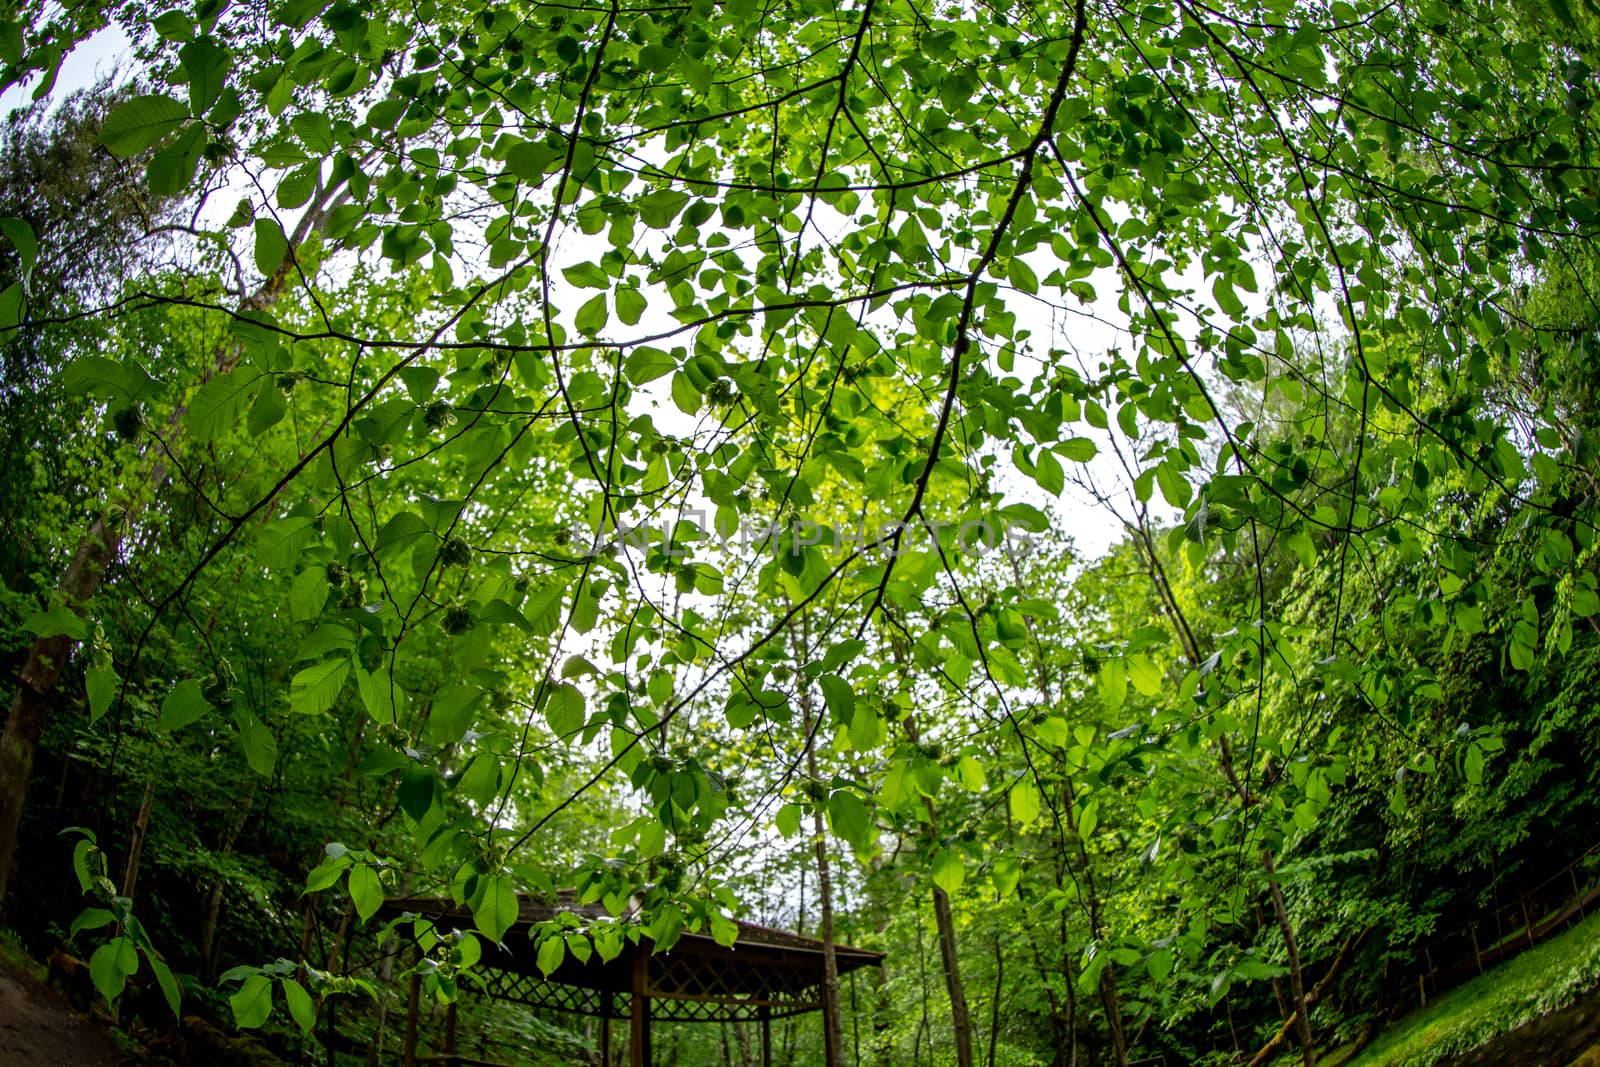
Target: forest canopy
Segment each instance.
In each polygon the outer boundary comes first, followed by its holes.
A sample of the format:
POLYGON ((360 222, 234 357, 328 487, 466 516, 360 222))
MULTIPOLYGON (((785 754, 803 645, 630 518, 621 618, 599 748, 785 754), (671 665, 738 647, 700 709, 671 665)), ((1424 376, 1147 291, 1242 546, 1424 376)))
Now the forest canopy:
MULTIPOLYGON (((0 26, 0 86, 25 101, 0 127, 1 623, 9 705, 0 742, 0 909, 31 950, 79 953, 108 1002, 141 987, 263 1036, 284 1056, 347 1054, 334 1035, 392 1051, 407 975, 531 1063, 571 1063, 595 1050, 582 1025, 474 1001, 475 975, 518 916, 518 896, 573 891, 636 924, 544 922, 535 930, 543 972, 646 936, 663 952, 689 931, 732 944, 742 918, 889 953, 884 971, 828 979, 829 1026, 785 1030, 790 1064, 1246 1062, 1265 1046, 1308 1063, 1412 1002, 1426 950, 1592 854, 1600 697, 1600 301, 1599 8, 1591 0, 956 3, 939 1, 203 2, 157 9, 28 3, 0 26), (476 932, 450 937, 380 912, 386 897, 448 897, 472 914, 476 932), (63 64, 110 39, 128 42, 123 74, 77 93, 56 87, 63 64)), ((746 1036, 681 1028, 687 1062, 754 1062, 746 1036)))

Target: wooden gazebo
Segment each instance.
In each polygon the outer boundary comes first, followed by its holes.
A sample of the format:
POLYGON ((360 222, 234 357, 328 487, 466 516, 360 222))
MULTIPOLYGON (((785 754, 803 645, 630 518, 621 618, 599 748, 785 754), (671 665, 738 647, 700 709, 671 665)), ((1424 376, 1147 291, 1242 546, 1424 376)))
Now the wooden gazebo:
MULTIPOLYGON (((824 979, 823 942, 794 933, 739 921, 736 943, 726 948, 706 934, 687 932, 666 952, 656 953, 650 938, 625 939, 623 951, 609 962, 594 953, 584 962, 568 953, 560 967, 546 978, 536 964, 538 944, 530 929, 567 911, 595 920, 609 917, 601 904, 580 905, 565 896, 552 903, 524 895, 519 895, 519 917, 503 938, 501 949, 486 948, 481 961, 485 994, 493 999, 598 1018, 601 1067, 612 1067, 612 1021, 627 1019, 629 1067, 651 1067, 651 1021, 707 1022, 748 1021, 760 1023, 762 1067, 772 1063, 771 1020, 828 1008, 822 993, 824 979)), ((444 897, 389 898, 383 910, 390 915, 411 913, 432 920, 439 931, 473 928, 471 910, 444 897)), ((416 1065, 420 981, 413 975, 408 1008, 403 1061, 406 1067, 416 1065)), ((839 975, 882 963, 884 953, 836 945, 834 951, 839 975)), ((444 1061, 455 1056, 454 1004, 447 1017, 444 1061)))

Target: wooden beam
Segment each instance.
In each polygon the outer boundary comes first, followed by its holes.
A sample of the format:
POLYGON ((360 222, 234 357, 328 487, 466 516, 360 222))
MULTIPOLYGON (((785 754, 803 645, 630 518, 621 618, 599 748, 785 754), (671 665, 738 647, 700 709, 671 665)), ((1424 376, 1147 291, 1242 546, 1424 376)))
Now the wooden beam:
POLYGON ((611 991, 602 991, 599 997, 601 1005, 601 1015, 599 1031, 600 1057, 600 1067, 612 1067, 611 1058, 611 1040, 613 997, 611 991))
POLYGON ((415 1067, 417 1060, 416 1055, 419 1005, 421 980, 419 974, 413 973, 411 977, 408 998, 407 1017, 404 1038, 402 1060, 403 1067, 415 1067))
POLYGON ((762 1067, 772 1067, 771 1013, 769 1009, 763 1007, 758 1009, 758 1017, 760 1022, 761 1056, 762 1067))
POLYGON ((648 979, 649 949, 636 943, 632 948, 630 994, 630 1067, 653 1067, 648 979))

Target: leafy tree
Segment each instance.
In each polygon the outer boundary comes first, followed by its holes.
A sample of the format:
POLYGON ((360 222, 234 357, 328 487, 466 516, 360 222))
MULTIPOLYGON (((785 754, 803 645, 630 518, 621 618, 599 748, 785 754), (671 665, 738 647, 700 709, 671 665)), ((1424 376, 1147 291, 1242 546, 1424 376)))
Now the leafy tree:
MULTIPOLYGON (((128 24, 144 77, 103 116, 87 101, 17 121, 0 180, 13 285, 0 298, 8 365, 61 393, 46 417, 6 400, 25 441, 61 425, 59 477, 7 470, 7 493, 60 579, 8 578, 25 650, 0 749, 0 896, 22 833, 38 848, 89 808, 108 877, 82 879, 104 936, 106 992, 167 951, 219 980, 238 1023, 257 1028, 281 1000, 302 1042, 341 1011, 382 1033, 364 957, 394 961, 391 933, 372 918, 388 893, 443 893, 471 908, 478 934, 444 940, 414 926, 430 995, 449 1000, 514 917, 516 892, 577 885, 587 899, 642 906, 635 927, 541 930, 541 967, 645 933, 664 949, 689 928, 728 938, 740 906, 795 914, 761 868, 807 820, 815 863, 772 878, 820 877, 823 938, 861 933, 938 967, 941 983, 885 981, 870 1005, 879 1055, 1129 1060, 1146 1047, 1188 1057, 1294 1043, 1309 1066, 1324 1038, 1390 998, 1349 961, 1387 959, 1470 908, 1490 845, 1492 887, 1535 873, 1534 827, 1580 836, 1589 771, 1561 745, 1590 729, 1594 573, 1592 12, 1564 4, 1075 4, 998 10, 926 3, 367 5, 291 0, 251 11, 203 1, 128 24), (1070 486, 1114 514, 1127 537, 1101 560, 1079 560, 1046 530, 1073 521, 1070 486), (84 801, 20 817, 39 738, 63 782, 83 771, 84 801), (44 176, 82 172, 119 196, 98 228, 80 204, 43 212, 44 176), (128 234, 169 227, 176 251, 156 269, 124 258, 128 234)), ((52 73, 103 16, 32 8, 0 26, 5 85, 52 73)), ((846 1045, 842 1005, 825 1045, 835 1063, 846 1045)))

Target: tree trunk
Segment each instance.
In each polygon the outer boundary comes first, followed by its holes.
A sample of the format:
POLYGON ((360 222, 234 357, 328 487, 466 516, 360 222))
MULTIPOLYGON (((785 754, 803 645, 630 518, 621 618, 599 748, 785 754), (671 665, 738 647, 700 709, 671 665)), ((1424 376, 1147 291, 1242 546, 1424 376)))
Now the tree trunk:
POLYGON ((365 1067, 378 1067, 382 1064, 389 1010, 389 999, 388 992, 393 977, 394 961, 400 950, 398 938, 392 931, 385 939, 382 947, 383 955, 379 968, 380 988, 383 992, 377 1000, 377 1017, 374 1036, 365 1058, 365 1067))
MULTIPOLYGON (((1302 1057, 1305 1067, 1315 1067, 1316 1059, 1297 941, 1282 893, 1271 851, 1263 846, 1260 855, 1279 931, 1284 941, 1291 981, 1293 1021, 1302 1047, 1302 1057)), ((1139 526, 1141 554, 1164 610, 1168 615, 1192 666, 1198 667, 1203 660, 1198 643, 1168 582, 1142 516, 1139 526)), ((1243 810, 1252 807, 1259 798, 1239 776, 1228 737, 1225 733, 1217 740, 1217 756, 1219 768, 1243 810)))
POLYGON ((958 1067, 973 1067, 972 1038, 970 1015, 963 982, 959 972, 954 925, 948 894, 936 885, 933 890, 933 898, 940 953, 950 1005, 958 1067))
MULTIPOLYGON (((831 892, 832 886, 824 818, 820 806, 813 814, 814 842, 817 868, 820 935, 823 945, 824 982, 822 991, 825 1050, 826 1067, 843 1067, 843 1047, 840 1004, 840 987, 835 948, 831 892)), ((808 773, 813 780, 817 778, 811 701, 808 685, 803 684, 801 699, 804 721, 807 767, 808 773)))
POLYGON ((998 1035, 1000 1029, 1001 1007, 1004 991, 1004 956, 1000 941, 997 936, 993 942, 995 965, 995 985, 990 1008, 990 1018, 987 1067, 995 1067, 998 1035))
POLYGON ((1297 942, 1282 893, 1271 851, 1263 847, 1261 854, 1263 868, 1266 873, 1275 915, 1285 946, 1294 1001, 1296 1030, 1301 1044, 1304 1067, 1316 1067, 1316 1057, 1308 1014, 1309 1010, 1297 942))
MULTIPOLYGON (((37 744, 47 719, 54 690, 75 642, 68 636, 41 637, 33 643, 13 697, 4 729, 0 734, 0 905, 4 904, 28 782, 31 775, 37 744)), ((109 531, 104 518, 97 519, 79 545, 59 587, 67 606, 81 613, 83 604, 98 588, 103 570, 110 558, 116 539, 109 531)))
MULTIPOLYGON (((933 898, 938 944, 950 1007, 958 1067, 973 1067, 971 1019, 963 981, 960 974, 956 935, 948 895, 941 887, 933 886, 933 898)), ((905 719, 905 735, 914 743, 920 743, 920 735, 914 714, 905 719)), ((894 657, 900 668, 903 683, 909 685, 903 648, 897 641, 894 646, 894 657)), ((924 797, 930 831, 937 834, 937 812, 931 797, 924 797)))
MULTIPOLYGON (((218 955, 217 932, 227 880, 220 878, 208 887, 203 902, 198 941, 202 975, 209 981, 215 980, 218 955)), ((256 784, 253 776, 221 843, 220 855, 230 854, 252 811, 256 784)))
POLYGON ((1100 971, 1099 992, 1106 1016, 1116 1064, 1120 1067, 1126 1067, 1128 1060, 1127 1041, 1114 977, 1109 966, 1100 971))
POLYGON ((155 792, 155 785, 153 780, 147 783, 135 823, 126 863, 121 895, 126 898, 132 898, 135 887, 145 839, 152 812, 155 792))

